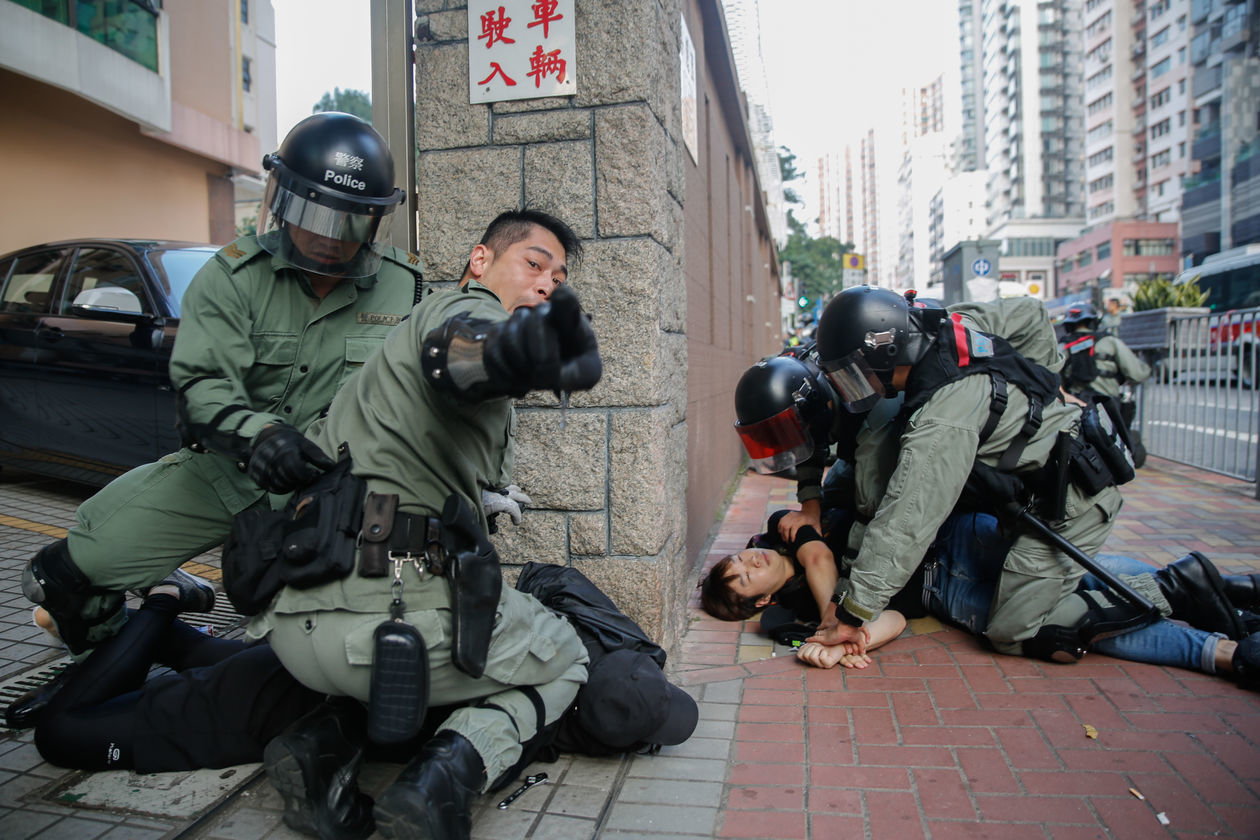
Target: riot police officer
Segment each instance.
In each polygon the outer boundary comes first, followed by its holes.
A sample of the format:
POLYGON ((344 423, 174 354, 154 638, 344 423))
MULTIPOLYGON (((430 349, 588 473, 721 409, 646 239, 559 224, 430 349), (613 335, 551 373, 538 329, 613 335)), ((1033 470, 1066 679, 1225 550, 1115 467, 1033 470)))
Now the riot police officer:
POLYGON ((1087 391, 1119 399, 1121 388, 1125 383, 1140 384, 1150 377, 1151 369, 1122 340, 1099 328, 1101 318, 1091 304, 1080 304, 1069 309, 1062 322, 1065 332, 1061 346, 1066 359, 1061 373, 1064 387, 1069 393, 1079 396, 1087 391))
MULTIPOLYGON (((949 312, 938 307, 912 308, 903 297, 883 288, 859 287, 842 291, 824 310, 819 329, 819 358, 838 395, 850 411, 861 411, 891 394, 904 393, 905 427, 897 440, 895 462, 882 499, 862 539, 847 581, 842 580, 816 640, 831 644, 863 641, 862 625, 877 616, 908 579, 943 521, 957 505, 975 463, 1042 485, 1062 465, 1052 460, 1062 432, 1076 434, 1080 409, 1057 401, 1059 381, 1053 370, 1061 364, 1051 325, 1041 302, 1028 298, 958 306, 949 312)), ((1147 619, 1103 593, 1075 593, 1082 571, 1053 546, 1020 532, 1007 555, 993 597, 986 636, 1000 652, 1063 661, 1079 658, 1093 638, 1141 625, 1147 619)), ((1215 568, 1201 555, 1190 555, 1151 576, 1141 575, 1127 581, 1160 608, 1161 613, 1237 639, 1246 635, 1215 568)), ((1053 528, 1087 553, 1094 554, 1106 539, 1121 504, 1121 496, 1108 475, 1098 474, 1089 488, 1074 479, 1059 502, 1053 528)))
POLYGON ((121 476, 81 505, 66 538, 41 549, 24 571, 23 593, 50 613, 63 642, 78 659, 122 626, 124 590, 153 586, 185 561, 222 543, 237 512, 268 504, 267 491, 288 492, 332 463, 302 432, 330 402, 339 385, 359 368, 418 300, 421 278, 420 259, 385 244, 385 222, 404 196, 393 184, 393 159, 382 137, 367 123, 348 114, 322 113, 306 118, 291 130, 277 152, 263 158, 268 177, 257 235, 243 236, 220 250, 197 274, 183 299, 180 328, 170 366, 184 448, 121 476))
MULTIPOLYGON (((348 387, 341 390, 311 436, 326 453, 348 452, 352 474, 367 487, 355 572, 306 588, 286 585, 250 625, 251 636, 266 636, 289 673, 314 690, 364 700, 374 720, 387 700, 404 715, 423 715, 426 691, 429 707, 464 704, 438 725, 438 732, 374 805, 376 829, 385 837, 468 838, 471 797, 492 787, 522 758, 524 747, 564 713, 586 677, 586 651, 570 624, 534 599, 502 585, 497 559, 485 540, 486 516, 480 492, 501 477, 513 434, 513 399, 535 389, 578 390, 593 387, 603 371, 593 330, 564 279, 581 245, 569 226, 545 213, 527 210, 501 213, 474 248, 461 286, 429 294, 348 387), (427 674, 427 690, 383 690, 381 628, 406 634, 418 670, 427 674)), ((277 739, 264 754, 269 776, 285 798, 289 825, 323 825, 326 836, 349 837, 372 831, 369 823, 328 813, 329 791, 354 772, 356 747, 330 729, 277 739)))

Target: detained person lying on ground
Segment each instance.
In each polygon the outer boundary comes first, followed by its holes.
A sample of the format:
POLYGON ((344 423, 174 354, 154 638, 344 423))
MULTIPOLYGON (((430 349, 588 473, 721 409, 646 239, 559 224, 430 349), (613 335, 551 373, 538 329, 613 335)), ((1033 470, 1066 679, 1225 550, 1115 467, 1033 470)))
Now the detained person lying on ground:
MULTIPOLYGON (((780 511, 770 518, 766 533, 753 538, 744 550, 720 559, 700 581, 701 603, 706 612, 722 620, 745 620, 780 601, 792 603, 791 611, 799 620, 817 622, 820 616, 828 616, 835 623, 835 610, 830 600, 839 577, 839 570, 832 548, 811 525, 799 528, 794 539, 786 544, 777 539, 779 522, 790 511, 780 511)), ((838 664, 848 668, 866 668, 872 660, 853 643, 826 645, 810 636, 796 649, 798 659, 814 667, 831 668, 838 664)), ((865 647, 868 651, 896 638, 906 627, 905 616, 895 609, 886 609, 873 621, 864 625, 865 647)))

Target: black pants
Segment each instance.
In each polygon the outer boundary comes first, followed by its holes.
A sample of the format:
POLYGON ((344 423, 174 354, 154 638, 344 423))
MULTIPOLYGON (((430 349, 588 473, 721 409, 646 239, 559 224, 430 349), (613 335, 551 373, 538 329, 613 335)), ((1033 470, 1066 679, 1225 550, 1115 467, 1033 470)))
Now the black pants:
POLYGON ((269 647, 207 636, 177 620, 177 599, 159 594, 148 599, 118 634, 97 648, 84 662, 74 666, 35 730, 35 745, 44 758, 55 765, 85 770, 128 769, 149 772, 214 768, 259 761, 267 741, 324 700, 323 696, 301 685, 285 671, 269 647), (152 664, 166 665, 179 672, 145 680, 152 664))

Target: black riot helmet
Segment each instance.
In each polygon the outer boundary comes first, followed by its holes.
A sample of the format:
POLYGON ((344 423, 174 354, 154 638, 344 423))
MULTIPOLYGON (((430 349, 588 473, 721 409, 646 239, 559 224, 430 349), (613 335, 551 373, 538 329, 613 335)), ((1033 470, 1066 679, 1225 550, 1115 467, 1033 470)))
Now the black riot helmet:
POLYGON ((935 340, 940 323, 947 316, 944 309, 925 300, 912 302, 891 290, 865 286, 858 286, 843 290, 827 304, 820 318, 817 335, 817 348, 820 364, 849 411, 859 413, 871 409, 882 397, 896 395, 897 389, 892 382, 895 367, 915 364, 921 360, 935 340))
POLYGON ((1062 322, 1065 330, 1072 331, 1082 326, 1087 329, 1093 329, 1097 327, 1100 321, 1100 316, 1090 303, 1082 303, 1073 306, 1069 309, 1062 322))
POLYGON ((736 429, 754 468, 761 473, 780 472, 806 460, 813 454, 816 445, 827 445, 834 412, 834 394, 820 369, 810 361, 786 354, 760 360, 741 376, 735 391, 736 429))
POLYGON ((385 219, 404 198, 403 191, 394 186, 393 158, 382 136, 367 122, 349 114, 325 111, 306 118, 292 128, 276 153, 265 156, 262 165, 269 173, 258 224, 259 241, 264 249, 311 273, 342 277, 363 277, 376 273, 384 245, 377 240, 385 219))

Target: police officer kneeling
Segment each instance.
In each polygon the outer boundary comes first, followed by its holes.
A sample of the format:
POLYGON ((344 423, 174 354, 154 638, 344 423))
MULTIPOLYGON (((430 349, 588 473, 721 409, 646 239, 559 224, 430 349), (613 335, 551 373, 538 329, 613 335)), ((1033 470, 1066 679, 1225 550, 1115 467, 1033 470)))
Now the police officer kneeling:
POLYGON ((268 774, 286 801, 286 823, 330 838, 363 837, 375 827, 385 837, 468 838, 471 796, 489 790, 518 763, 526 745, 567 710, 587 675, 587 651, 567 620, 521 592, 503 587, 497 558, 487 539, 480 492, 498 482, 512 443, 513 398, 535 389, 567 391, 592 388, 603 372, 595 336, 574 292, 563 284, 580 243, 566 224, 537 211, 511 211, 496 218, 472 252, 462 287, 429 294, 332 402, 325 422, 312 426, 311 437, 325 453, 349 458, 351 476, 364 484, 367 499, 338 524, 361 533, 360 547, 349 552, 356 568, 311 585, 287 583, 249 626, 251 637, 267 636, 277 656, 292 676, 316 691, 353 697, 369 705, 368 733, 376 739, 401 742, 417 731, 426 707, 459 705, 368 813, 354 806, 358 790, 350 790, 359 750, 333 725, 279 737, 264 752, 268 774))
MULTIPOLYGON (((819 361, 849 411, 863 411, 884 397, 904 391, 905 427, 896 443, 896 457, 884 495, 864 533, 848 582, 842 580, 816 639, 828 644, 863 641, 862 623, 874 619, 909 578, 945 518, 955 509, 976 466, 1017 478, 1036 495, 1041 512, 1059 535, 1092 556, 1107 538, 1122 501, 1104 454, 1080 435, 1081 409, 1058 401, 1061 358, 1049 319, 1041 302, 1028 298, 944 308, 915 306, 889 290, 859 287, 842 291, 823 311, 818 338, 819 361)), ((1033 533, 1019 532, 1006 558, 990 609, 987 638, 999 652, 1062 661, 1079 660, 1093 639, 1142 626, 1150 617, 1104 592, 1075 592, 1084 570, 1058 549, 1033 533)), ((1246 634, 1225 594, 1222 578, 1206 558, 1194 553, 1151 575, 1136 575, 1126 581, 1166 615, 1239 640, 1246 634)))

